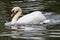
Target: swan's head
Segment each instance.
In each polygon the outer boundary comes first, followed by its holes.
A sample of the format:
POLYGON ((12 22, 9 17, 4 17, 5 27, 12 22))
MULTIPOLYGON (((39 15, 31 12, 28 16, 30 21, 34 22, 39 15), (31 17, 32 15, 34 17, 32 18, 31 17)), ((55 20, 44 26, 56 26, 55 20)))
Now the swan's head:
POLYGON ((14 7, 11 11, 11 17, 13 17, 16 13, 21 12, 22 12, 22 9, 19 7, 14 7))

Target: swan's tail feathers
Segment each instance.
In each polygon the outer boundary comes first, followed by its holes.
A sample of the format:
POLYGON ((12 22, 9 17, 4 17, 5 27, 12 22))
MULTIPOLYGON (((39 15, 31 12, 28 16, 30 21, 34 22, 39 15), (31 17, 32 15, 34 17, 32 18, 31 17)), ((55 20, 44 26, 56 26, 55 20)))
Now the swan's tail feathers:
POLYGON ((52 21, 50 20, 46 20, 42 22, 39 24, 44 24, 49 23, 52 21))

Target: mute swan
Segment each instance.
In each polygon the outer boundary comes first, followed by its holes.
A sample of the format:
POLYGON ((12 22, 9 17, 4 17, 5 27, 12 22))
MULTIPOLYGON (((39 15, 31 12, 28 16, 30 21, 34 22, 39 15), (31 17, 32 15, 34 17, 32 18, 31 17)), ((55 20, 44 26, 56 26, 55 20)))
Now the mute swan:
MULTIPOLYGON (((11 22, 13 25, 14 23, 20 23, 21 24, 21 23, 24 23, 24 24, 38 24, 44 21, 44 20, 46 20, 45 16, 42 14, 42 12, 39 11, 36 11, 31 13, 23 16, 23 17, 20 18, 19 17, 21 16, 22 13, 22 9, 20 7, 15 7, 11 10, 11 17, 14 17, 12 19, 11 22), (18 18, 19 18, 19 19, 18 18)), ((16 29, 16 27, 12 27, 12 29, 16 29)))
MULTIPOLYGON (((13 25, 14 23, 25 23, 25 24, 38 24, 44 21, 44 20, 46 20, 45 16, 42 14, 42 12, 39 11, 36 11, 29 14, 23 16, 23 17, 19 18, 21 15, 22 14, 22 9, 20 7, 15 7, 11 10, 11 17, 14 17, 12 18, 11 22, 13 25), (19 19, 18 18, 19 18, 19 19)), ((12 27, 13 30, 15 28, 16 29, 15 27, 12 27)))

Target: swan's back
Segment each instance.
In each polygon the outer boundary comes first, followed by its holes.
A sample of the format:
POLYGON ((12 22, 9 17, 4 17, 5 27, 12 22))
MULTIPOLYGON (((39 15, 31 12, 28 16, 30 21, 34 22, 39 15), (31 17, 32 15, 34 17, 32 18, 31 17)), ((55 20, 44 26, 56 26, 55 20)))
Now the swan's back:
POLYGON ((28 23, 38 24, 43 21, 46 20, 45 16, 41 13, 43 12, 38 11, 34 11, 36 12, 33 12, 22 17, 18 19, 17 23, 21 23, 30 24, 28 23))

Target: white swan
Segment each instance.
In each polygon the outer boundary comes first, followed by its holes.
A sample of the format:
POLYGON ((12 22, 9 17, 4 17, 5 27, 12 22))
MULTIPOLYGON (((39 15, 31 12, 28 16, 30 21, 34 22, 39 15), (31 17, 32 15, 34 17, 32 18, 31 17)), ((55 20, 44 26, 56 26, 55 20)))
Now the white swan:
MULTIPOLYGON (((22 13, 22 9, 20 7, 15 7, 11 10, 11 17, 12 17, 11 24, 18 23, 18 24, 39 24, 43 22, 46 20, 45 16, 42 14, 42 12, 39 11, 34 11, 35 12, 29 13, 30 14, 24 15, 23 17, 20 17, 22 13), (20 17, 20 18, 19 17, 20 17), (19 18, 19 19, 18 18, 19 18)), ((17 29, 17 27, 12 26, 11 29, 17 30, 17 31, 11 31, 11 33, 16 33, 16 34, 19 34, 19 32, 18 31, 21 31, 17 29)), ((31 31, 31 30, 36 30, 33 28, 32 27, 25 27, 25 30, 24 31, 31 31)), ((17 36, 11 36, 12 38, 16 38, 17 36)), ((45 28, 42 27, 40 29, 45 30, 45 28)))
MULTIPOLYGON (((36 11, 26 15, 25 15, 23 17, 20 18, 19 17, 21 16, 22 13, 22 9, 20 7, 15 7, 11 10, 11 17, 13 17, 11 23, 14 24, 14 23, 20 23, 21 24, 21 23, 25 23, 25 24, 38 24, 46 20, 46 17, 42 14, 42 12, 39 11, 36 11), (14 18, 13 15, 14 15, 14 18), (15 15, 14 14, 15 14, 15 15), (19 19, 18 18, 19 18, 19 19)), ((14 28, 16 29, 15 27, 12 27, 13 30, 14 28)))

